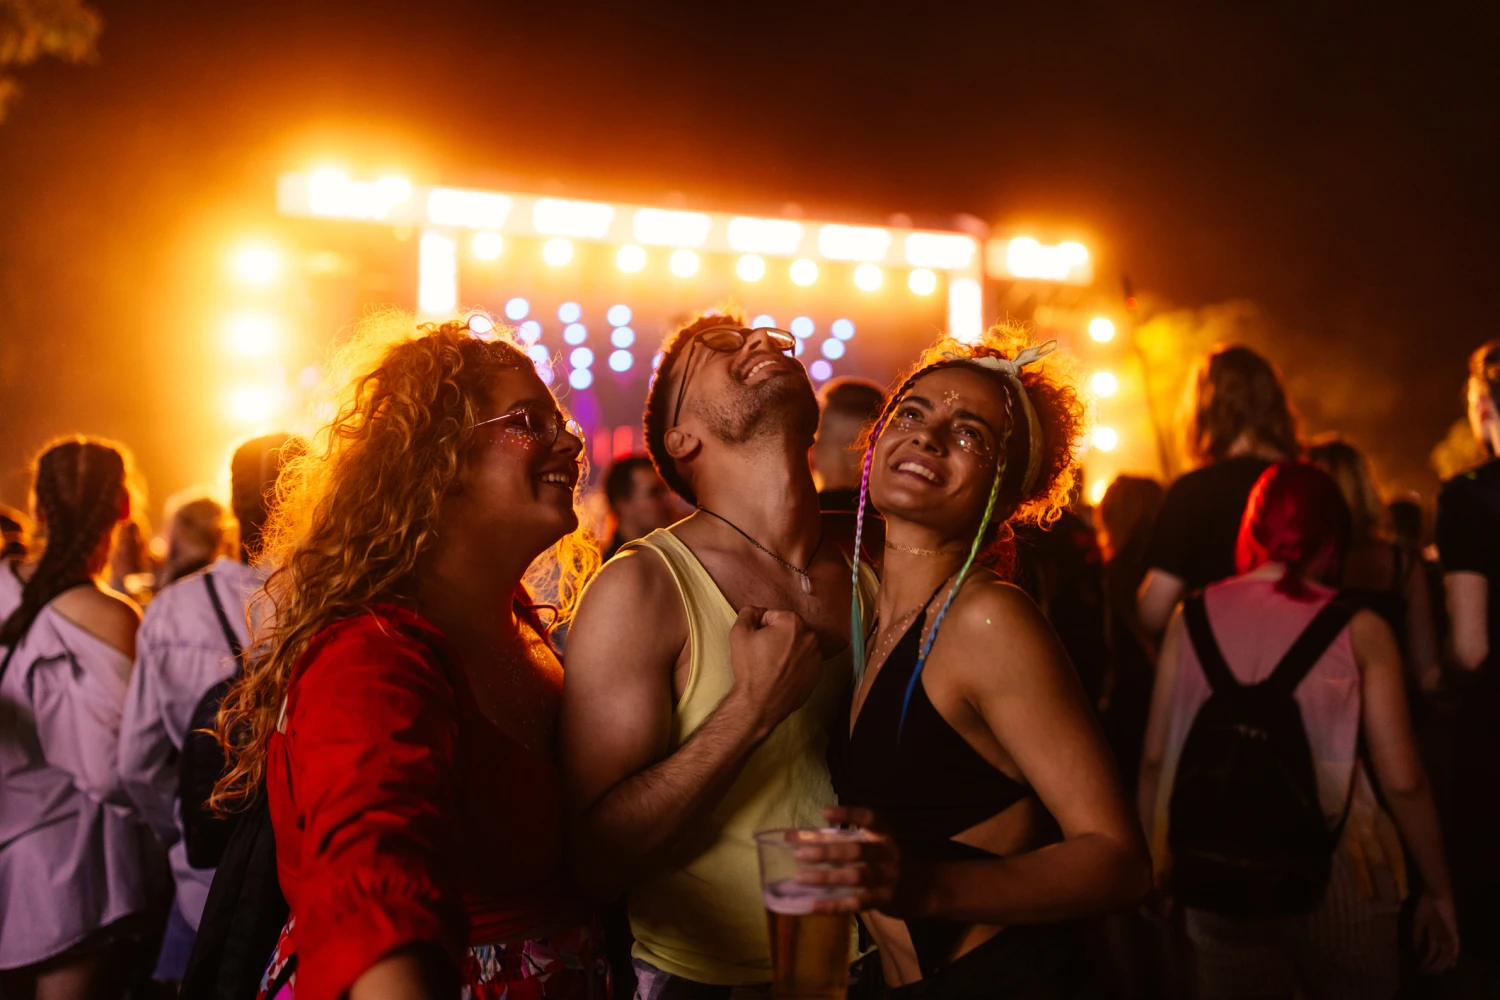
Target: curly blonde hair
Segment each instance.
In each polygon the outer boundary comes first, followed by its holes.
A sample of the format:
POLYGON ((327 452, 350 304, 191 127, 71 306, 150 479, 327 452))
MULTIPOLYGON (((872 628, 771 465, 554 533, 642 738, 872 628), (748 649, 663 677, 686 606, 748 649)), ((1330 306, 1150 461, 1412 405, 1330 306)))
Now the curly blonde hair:
MULTIPOLYGON (((336 387, 333 416, 304 453, 287 458, 277 481, 275 505, 264 531, 262 554, 273 568, 263 589, 250 661, 221 704, 214 732, 230 759, 230 768, 215 786, 208 805, 220 814, 245 806, 264 775, 267 744, 276 727, 293 668, 319 632, 383 599, 410 599, 418 563, 435 538, 441 507, 462 466, 488 385, 499 372, 530 369, 532 361, 498 331, 479 338, 462 321, 418 325, 410 315, 393 309, 368 316, 335 359, 330 383, 336 387)), ((582 527, 560 541, 533 569, 556 577, 561 617, 567 617, 598 561, 598 548, 582 527)))

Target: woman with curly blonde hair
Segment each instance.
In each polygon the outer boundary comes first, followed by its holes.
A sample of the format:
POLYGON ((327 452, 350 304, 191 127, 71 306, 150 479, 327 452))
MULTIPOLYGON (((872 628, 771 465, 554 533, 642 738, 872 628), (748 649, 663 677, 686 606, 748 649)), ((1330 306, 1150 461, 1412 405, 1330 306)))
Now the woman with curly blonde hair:
MULTIPOLYGON (((892 394, 871 432, 863 488, 887 524, 876 618, 867 630, 855 605, 855 686, 829 752, 840 804, 827 817, 877 830, 864 845, 826 849, 828 860, 858 854, 869 866, 853 900, 823 904, 858 908, 880 948, 882 975, 895 996, 1069 996, 1087 980, 1077 932, 1062 922, 1131 905, 1150 884, 1147 853, 1081 686, 1053 629, 1024 592, 981 564, 1018 522, 1049 524, 1066 502, 1076 470, 1075 450, 1084 426, 1084 405, 1073 386, 1042 360, 1055 345, 1030 346, 1015 332, 997 327, 975 345, 950 339, 936 344, 892 394)), ((846 868, 825 878, 858 879, 846 868)))
POLYGON ((562 604, 567 605, 592 561, 574 506, 583 442, 523 353, 496 334, 476 336, 461 322, 417 326, 403 314, 381 314, 368 321, 343 359, 353 374, 319 443, 284 469, 267 537, 269 613, 251 661, 220 711, 219 731, 231 753, 231 768, 215 790, 214 806, 233 810, 264 787, 274 830, 279 878, 291 911, 269 968, 267 993, 307 1000, 452 994, 460 984, 486 996, 528 979, 525 996, 605 996, 606 972, 588 914, 564 877, 553 739, 562 669, 523 577, 548 549, 560 556, 562 604))

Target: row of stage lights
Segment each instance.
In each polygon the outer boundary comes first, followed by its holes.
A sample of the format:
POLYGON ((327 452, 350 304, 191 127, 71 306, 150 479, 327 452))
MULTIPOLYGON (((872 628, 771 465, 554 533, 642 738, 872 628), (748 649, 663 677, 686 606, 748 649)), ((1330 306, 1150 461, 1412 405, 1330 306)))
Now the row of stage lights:
MULTIPOLYGON (((480 231, 470 240, 470 252, 478 260, 488 262, 496 260, 505 252, 505 238, 496 231, 480 231)), ((690 278, 697 274, 701 265, 700 253, 692 249, 680 248, 669 252, 666 269, 679 278, 690 278)), ((550 266, 561 267, 570 264, 576 255, 573 240, 555 236, 542 244, 541 259, 550 266)), ((649 265, 649 254, 645 247, 635 244, 625 244, 615 251, 615 264, 624 273, 639 273, 649 265)), ((853 268, 853 283, 859 290, 870 292, 878 291, 885 283, 885 272, 879 265, 865 261, 853 268)), ((738 278, 747 282, 758 282, 768 274, 769 266, 765 258, 759 254, 747 253, 736 259, 735 271, 738 278)), ((806 287, 816 283, 820 275, 819 263, 809 258, 798 258, 791 261, 786 274, 793 283, 806 287)), ((932 294, 938 287, 938 276, 934 270, 924 267, 911 269, 907 277, 907 286, 912 293, 924 296, 932 294)))
MULTIPOLYGON (((582 322, 582 306, 570 301, 558 306, 557 319, 564 324, 562 338, 570 349, 566 355, 569 367, 568 382, 575 389, 583 390, 592 387, 596 352, 586 345, 589 330, 582 322)), ((516 324, 515 333, 544 381, 550 385, 556 377, 555 360, 547 347, 539 343, 543 332, 541 322, 531 316, 531 303, 524 298, 516 297, 506 301, 503 311, 506 319, 516 324)), ((612 328, 609 339, 612 349, 607 357, 607 367, 619 374, 629 373, 637 359, 630 349, 636 344, 636 334, 631 325, 633 313, 627 304, 615 304, 606 311, 606 320, 612 328)), ((829 325, 829 336, 817 348, 823 357, 812 361, 807 368, 814 381, 825 381, 832 376, 831 361, 844 357, 847 342, 855 336, 855 325, 848 318, 838 318, 829 325)), ((816 333, 816 325, 810 316, 797 316, 787 327, 796 336, 795 354, 800 357, 806 349, 806 341, 816 333)), ((489 336, 495 331, 496 323, 487 313, 472 313, 468 320, 469 327, 476 335, 489 336)), ((761 313, 752 320, 753 327, 777 327, 775 317, 761 313)), ((651 359, 651 370, 658 368, 661 358, 659 351, 651 359)))
MULTIPOLYGON (((1100 370, 1091 375, 1088 382, 1089 391, 1097 400, 1115 396, 1119 388, 1119 378, 1109 370, 1100 370)), ((1114 427, 1103 423, 1094 425, 1089 441, 1091 447, 1105 453, 1113 452, 1120 445, 1120 435, 1114 427)), ((1116 335, 1116 326, 1108 317, 1095 317, 1088 325, 1088 334, 1093 341, 1102 344, 1112 341, 1116 335)), ((1095 504, 1100 503, 1112 479, 1101 477, 1091 483, 1089 489, 1090 501, 1095 504)))

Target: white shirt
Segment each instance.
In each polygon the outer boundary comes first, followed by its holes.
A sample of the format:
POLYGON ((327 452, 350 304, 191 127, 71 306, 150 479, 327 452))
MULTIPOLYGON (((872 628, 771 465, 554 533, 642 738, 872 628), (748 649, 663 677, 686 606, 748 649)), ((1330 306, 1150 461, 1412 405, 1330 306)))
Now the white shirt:
POLYGON ((256 568, 222 556, 206 570, 176 581, 158 593, 147 607, 137 638, 137 653, 120 727, 118 756, 121 784, 163 843, 168 844, 179 910, 196 930, 213 876, 213 869, 196 869, 189 865, 181 835, 177 756, 184 744, 194 709, 209 689, 237 668, 203 577, 210 572, 220 600, 242 647, 250 646, 247 616, 251 599, 264 583, 264 574, 256 568))

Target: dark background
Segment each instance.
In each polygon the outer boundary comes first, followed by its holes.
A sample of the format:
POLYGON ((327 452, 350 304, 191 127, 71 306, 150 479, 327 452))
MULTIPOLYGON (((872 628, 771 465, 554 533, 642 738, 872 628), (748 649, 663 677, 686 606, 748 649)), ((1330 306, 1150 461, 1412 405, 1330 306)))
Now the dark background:
POLYGON ((1260 341, 1289 375, 1313 431, 1338 424, 1370 451, 1390 485, 1433 488, 1428 452, 1461 414, 1465 355, 1496 331, 1497 25, 1494 5, 1423 5, 1419 12, 1263 4, 1175 10, 1012 9, 1007 5, 707 4, 550 5, 272 2, 226 5, 137 0, 97 3, 106 20, 94 66, 40 63, 20 73, 24 92, 0 126, 0 496, 23 501, 22 465, 50 435, 75 430, 117 437, 134 447, 158 501, 197 473, 183 452, 204 401, 194 386, 206 359, 204 260, 237 226, 272 215, 275 175, 331 153, 366 169, 396 168, 419 181, 495 183, 652 203, 681 191, 692 206, 771 212, 794 200, 814 216, 882 219, 896 211, 933 226, 968 212, 998 227, 1080 236, 1096 253, 1101 287, 1111 298, 1127 270, 1151 310, 1196 309, 1240 299, 1254 304, 1260 341))

